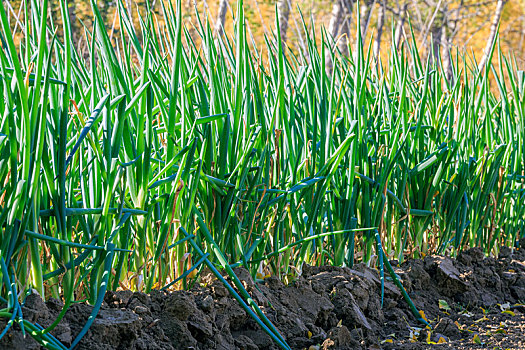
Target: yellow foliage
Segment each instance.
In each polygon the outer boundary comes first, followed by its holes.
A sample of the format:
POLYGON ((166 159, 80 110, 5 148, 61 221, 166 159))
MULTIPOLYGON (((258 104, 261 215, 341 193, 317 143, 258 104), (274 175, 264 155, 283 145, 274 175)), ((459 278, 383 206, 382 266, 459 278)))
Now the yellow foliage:
MULTIPOLYGON (((496 1, 485 6, 469 6, 469 13, 461 23, 452 47, 457 47, 474 53, 477 59, 481 58, 490 30, 490 25, 496 1)), ((317 34, 322 26, 328 28, 331 16, 333 2, 328 0, 290 0, 292 9, 289 24, 287 45, 294 51, 299 51, 301 40, 304 40, 300 15, 297 10, 297 6, 302 10, 308 26, 310 24, 310 14, 314 18, 317 34)), ((525 58, 522 53, 525 42, 525 0, 520 0, 507 1, 502 14, 500 30, 501 47, 504 52, 511 50, 517 55, 518 62, 523 64, 525 58)), ((271 36, 275 28, 275 1, 244 0, 244 8, 249 31, 254 38, 256 46, 264 43, 264 35, 271 36)), ((89 28, 91 17, 91 11, 90 0, 77 0, 70 2, 70 14, 75 16, 76 21, 71 22, 78 28, 82 28, 77 19, 83 20, 89 28)), ((211 25, 215 24, 219 1, 212 1, 196 0, 201 19, 209 18, 211 25)), ((98 1, 98 5, 109 30, 115 23, 114 30, 118 33, 119 26, 118 19, 114 24, 115 12, 114 2, 98 1)), ((183 14, 188 30, 192 33, 196 24, 196 18, 192 1, 183 1, 183 14)), ((392 18, 392 12, 387 12, 383 33, 384 48, 388 48, 391 41, 391 28, 396 25, 397 18, 392 18)), ((237 0, 229 0, 229 9, 226 17, 225 30, 231 36, 234 24, 233 17, 237 4, 237 0)), ((371 16, 365 44, 376 34, 378 8, 375 8, 371 16)), ((357 12, 353 11, 350 40, 354 45, 357 12)), ((55 17, 59 17, 59 0, 50 0, 50 6, 55 17)), ((146 9, 145 0, 136 0, 137 8, 144 14, 146 9)), ((15 13, 20 6, 22 0, 11 0, 11 5, 15 13)), ((459 1, 451 0, 443 2, 451 9, 456 8, 459 1)), ((397 3, 393 1, 387 1, 389 8, 397 9, 397 3)), ((479 1, 467 0, 464 5, 476 5, 479 1)), ((418 18, 414 12, 411 16, 415 27, 418 18)), ((138 25, 138 17, 134 8, 133 19, 138 25)), ((383 59, 387 58, 387 50, 382 50, 383 59)), ((416 38, 421 41, 421 34, 416 31, 416 38)), ((425 12, 425 8, 421 7, 417 12, 425 12)), ((407 21, 405 31, 409 35, 407 21)), ((322 35, 317 35, 319 41, 322 35)), ((169 0, 162 0, 167 4, 169 0)), ((377 1, 375 7, 380 6, 377 1)))

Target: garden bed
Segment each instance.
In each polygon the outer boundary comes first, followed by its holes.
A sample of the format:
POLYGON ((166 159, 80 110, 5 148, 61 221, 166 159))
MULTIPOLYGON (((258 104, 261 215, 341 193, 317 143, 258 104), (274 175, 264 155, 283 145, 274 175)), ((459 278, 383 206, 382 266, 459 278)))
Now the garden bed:
MULTIPOLYGON (((416 321, 398 289, 387 279, 385 286, 384 305, 381 309, 380 279, 377 271, 361 265, 350 268, 305 266, 300 277, 287 286, 273 276, 256 285, 244 269, 235 270, 254 299, 286 339, 292 349, 418 349, 432 346, 450 349, 492 348, 517 349, 524 347, 525 307, 519 303, 525 302, 525 249, 512 250, 503 247, 499 259, 485 258, 480 249, 472 249, 460 254, 457 260, 439 256, 429 256, 422 260, 410 260, 395 268, 417 308, 422 311, 434 329, 430 332, 416 321)), ((213 277, 204 275, 199 286, 190 291, 166 292, 155 291, 148 295, 129 291, 107 292, 101 311, 77 349, 277 349, 270 337, 263 332, 229 294, 225 287, 213 277)), ((90 314, 91 306, 84 304, 75 304, 68 311, 64 320, 52 333, 66 346, 82 328, 90 314)), ((56 317, 61 309, 61 302, 52 299, 44 303, 37 294, 28 297, 23 310, 24 317, 45 326, 49 325, 56 317)), ((0 342, 0 349, 38 349, 39 345, 28 336, 24 339, 17 325, 0 342)))

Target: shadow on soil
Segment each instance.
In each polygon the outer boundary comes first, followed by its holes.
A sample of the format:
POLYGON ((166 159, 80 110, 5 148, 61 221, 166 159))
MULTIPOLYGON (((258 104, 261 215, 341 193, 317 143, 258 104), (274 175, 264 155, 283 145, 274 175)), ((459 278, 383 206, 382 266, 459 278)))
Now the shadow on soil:
MULTIPOLYGON (((411 260, 395 268, 417 308, 424 311, 426 317, 431 323, 433 330, 421 329, 398 290, 390 281, 386 280, 384 305, 381 309, 380 284, 377 271, 358 264, 353 269, 334 267, 304 267, 301 277, 287 286, 272 276, 257 285, 243 268, 235 271, 253 298, 277 327, 292 349, 420 349, 432 347, 451 349, 491 348, 518 349, 525 345, 525 307, 519 303, 525 302, 525 249, 511 250, 503 247, 499 259, 485 258, 480 249, 472 249, 461 254, 457 260, 439 256, 430 256, 422 260, 411 260)), ((270 338, 250 318, 218 281, 209 276, 202 279, 207 282, 207 287, 198 287, 193 290, 167 293, 155 291, 149 295, 124 291, 107 293, 104 305, 88 333, 77 348, 94 350, 101 349, 276 349, 270 338)), ((81 330, 91 311, 91 306, 77 303, 68 311, 64 321, 51 333, 67 346, 81 330)), ((29 295, 22 313, 26 319, 47 326, 55 319, 62 306, 60 302, 52 299, 44 303, 38 295, 29 295)), ((0 342, 1 349, 39 349, 39 345, 29 337, 23 338, 19 328, 14 327, 0 342)), ((0 320, 0 330, 5 326, 5 320, 0 320)))

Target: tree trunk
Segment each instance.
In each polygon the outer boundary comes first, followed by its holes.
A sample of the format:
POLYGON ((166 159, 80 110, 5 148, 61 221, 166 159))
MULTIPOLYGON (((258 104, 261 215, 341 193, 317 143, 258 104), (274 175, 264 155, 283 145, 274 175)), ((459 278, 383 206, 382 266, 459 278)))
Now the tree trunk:
POLYGON ((447 80, 450 84, 453 84, 452 69, 452 62, 450 52, 450 40, 447 32, 448 28, 448 21, 445 19, 443 23, 444 24, 442 29, 441 36, 441 56, 443 68, 444 73, 447 80))
POLYGON ((225 22, 228 6, 228 1, 226 0, 220 0, 217 19, 216 26, 216 31, 219 35, 223 35, 224 33, 224 28, 225 22))
POLYGON ((351 30, 351 22, 352 8, 353 4, 352 1, 343 1, 344 6, 343 11, 344 11, 342 23, 340 30, 340 37, 338 43, 339 49, 344 56, 348 56, 349 53, 348 46, 351 30))
POLYGON ((404 3, 402 7, 403 8, 400 8, 398 21, 396 25, 394 41, 394 43, 397 50, 399 47, 401 37, 403 30, 407 8, 407 3, 404 3))
MULTIPOLYGON (((352 0, 334 0, 333 5, 331 19, 329 25, 329 33, 331 37, 331 40, 335 40, 342 53, 348 55, 348 36, 350 32, 350 19, 352 8, 352 0)), ((333 63, 331 59, 331 52, 327 51, 325 57, 327 72, 331 74, 333 67, 333 63)))
POLYGON ((338 34, 342 24, 344 16, 344 7, 343 0, 334 0, 332 10, 331 17, 328 30, 333 39, 336 39, 337 34, 338 34))
POLYGON ((74 46, 76 45, 78 50, 80 47, 79 42, 80 37, 77 32, 77 26, 76 9, 76 5, 75 1, 72 1, 68 3, 68 13, 70 24, 72 36, 72 42, 74 46))
POLYGON ((386 4, 385 0, 382 0, 379 7, 377 18, 377 30, 376 35, 373 46, 373 51, 374 55, 378 60, 380 53, 381 39, 383 31, 385 16, 386 8, 386 4))
POLYGON ((487 40, 487 43, 484 51, 483 56, 479 64, 478 68, 481 72, 487 63, 491 51, 494 44, 495 39, 497 32, 499 23, 503 9, 507 1, 505 0, 498 0, 497 2, 495 11, 491 26, 490 34, 487 40))
POLYGON ((290 13, 290 8, 291 6, 290 1, 292 0, 279 0, 278 3, 278 16, 281 39, 283 43, 286 42, 287 32, 289 25, 288 25, 290 13))
POLYGON ((365 41, 368 28, 370 19, 375 5, 376 0, 367 0, 361 2, 360 11, 360 25, 362 42, 364 43, 365 41))
POLYGON ((432 43, 431 48, 431 53, 432 62, 436 67, 439 66, 439 55, 441 47, 441 45, 442 33, 444 29, 442 26, 442 22, 440 21, 435 21, 431 28, 432 43))

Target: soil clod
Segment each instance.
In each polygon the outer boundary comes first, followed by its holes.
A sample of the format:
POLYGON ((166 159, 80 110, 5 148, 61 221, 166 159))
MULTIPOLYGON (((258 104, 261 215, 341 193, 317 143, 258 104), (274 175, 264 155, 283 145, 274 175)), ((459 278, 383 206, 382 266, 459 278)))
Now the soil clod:
MULTIPOLYGON (((430 256, 422 260, 411 260, 394 268, 418 309, 423 310, 433 329, 429 330, 418 324, 400 293, 390 280, 386 278, 384 305, 381 309, 380 281, 378 272, 363 265, 346 268, 304 266, 302 275, 286 286, 274 276, 267 278, 261 283, 256 283, 245 269, 239 268, 235 271, 255 301, 279 330, 292 349, 411 349, 428 348, 443 343, 452 349, 491 348, 519 349, 524 346, 525 308, 521 303, 525 301, 525 254, 523 250, 503 250, 500 259, 485 258, 480 249, 472 249, 460 254, 457 260, 446 257, 430 256)), ((244 349, 249 350, 278 349, 273 342, 228 293, 220 282, 207 276, 208 286, 197 286, 193 290, 169 292, 154 291, 148 295, 128 291, 108 292, 102 307, 91 328, 77 349, 244 349)), ((68 347, 90 316, 92 307, 86 304, 75 304, 68 311, 64 319, 52 334, 68 347)), ((45 327, 51 324, 63 307, 59 301, 51 299, 44 303, 36 292, 26 298, 23 308, 24 317, 45 327)), ((29 337, 23 338, 19 327, 15 325, 0 342, 1 349, 38 349, 39 345, 29 337)), ((0 326, 5 326, 5 320, 0 320, 0 326)))

